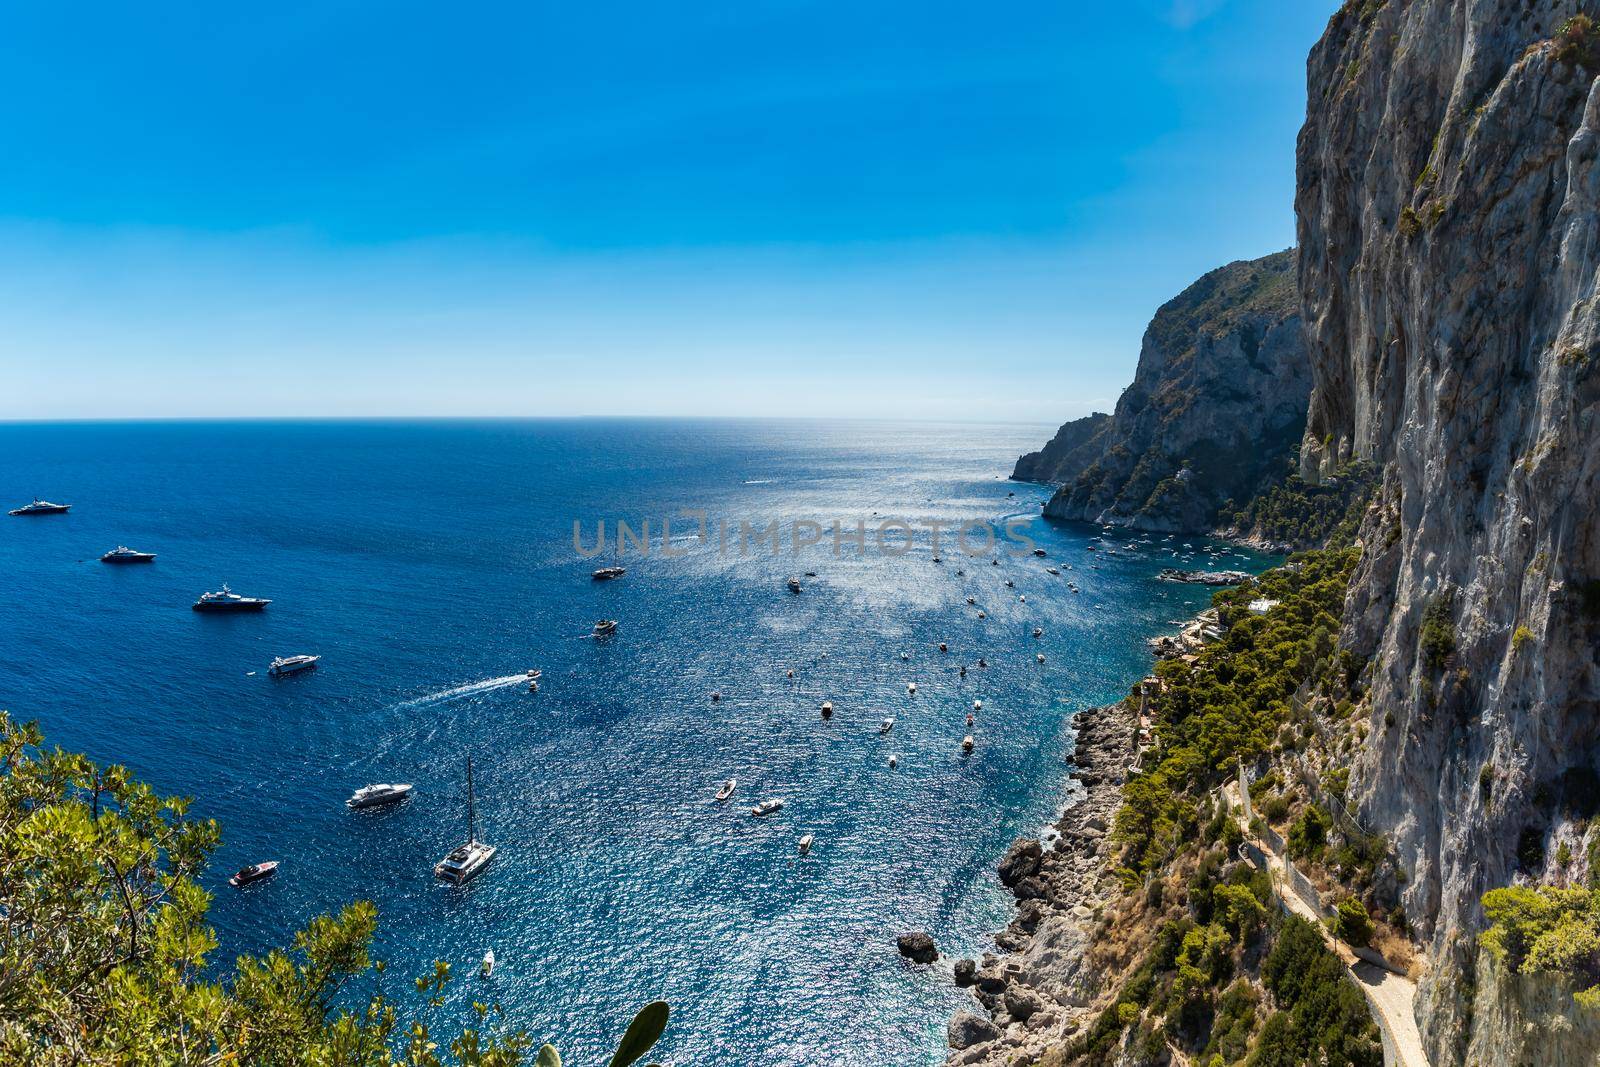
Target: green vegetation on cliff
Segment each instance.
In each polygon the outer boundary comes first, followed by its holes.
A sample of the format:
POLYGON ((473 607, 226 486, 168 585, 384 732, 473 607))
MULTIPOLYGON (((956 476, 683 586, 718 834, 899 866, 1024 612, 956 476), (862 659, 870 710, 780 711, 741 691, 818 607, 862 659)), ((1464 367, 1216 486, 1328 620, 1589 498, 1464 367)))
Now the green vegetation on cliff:
POLYGON ((1499 888, 1483 896, 1484 913, 1492 925, 1480 938, 1485 949, 1505 960, 1517 973, 1556 975, 1580 985, 1574 999, 1585 1008, 1600 1010, 1600 890, 1585 888, 1562 889, 1545 886, 1499 888))
POLYGON ((1238 758, 1251 762, 1270 751, 1281 728, 1289 721, 1291 697, 1303 682, 1343 668, 1335 643, 1345 591, 1359 553, 1354 548, 1304 553, 1242 587, 1217 593, 1214 599, 1226 632, 1225 638, 1206 647, 1192 666, 1180 660, 1165 660, 1156 670, 1166 689, 1159 702, 1160 747, 1146 757, 1146 772, 1128 781, 1116 825, 1117 838, 1125 844, 1123 874, 1129 885, 1162 866, 1194 835, 1201 798, 1232 773, 1238 758), (1253 614, 1246 605, 1261 597, 1280 602, 1265 614, 1253 614))
POLYGON ((1241 506, 1229 500, 1220 511, 1217 524, 1234 535, 1300 547, 1319 547, 1350 542, 1378 478, 1370 464, 1354 461, 1316 484, 1304 481, 1297 472, 1298 457, 1291 455, 1287 460, 1289 471, 1284 477, 1241 506))

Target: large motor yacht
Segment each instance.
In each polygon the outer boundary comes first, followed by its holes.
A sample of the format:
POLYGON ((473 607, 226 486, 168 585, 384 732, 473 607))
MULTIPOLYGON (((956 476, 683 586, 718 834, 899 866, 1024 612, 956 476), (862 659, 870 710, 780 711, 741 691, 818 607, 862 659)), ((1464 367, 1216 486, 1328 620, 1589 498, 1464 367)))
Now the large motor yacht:
POLYGON ((413 785, 406 783, 377 783, 360 787, 346 802, 348 808, 355 809, 368 808, 397 802, 406 798, 413 792, 413 785))
POLYGON ((127 547, 119 545, 114 549, 105 553, 100 557, 103 562, 110 563, 138 563, 151 562, 156 558, 154 553, 137 551, 127 547))
POLYGON ((11 516, 23 516, 67 513, 70 509, 71 505, 53 503, 36 498, 31 503, 9 511, 11 516))
POLYGON ((271 675, 278 676, 289 674, 314 668, 321 656, 304 654, 285 657, 277 657, 270 664, 268 670, 271 675))
POLYGON ((272 602, 268 599, 242 596, 232 592, 225 583, 221 591, 203 593, 192 606, 194 611, 209 612, 226 612, 259 611, 272 602))

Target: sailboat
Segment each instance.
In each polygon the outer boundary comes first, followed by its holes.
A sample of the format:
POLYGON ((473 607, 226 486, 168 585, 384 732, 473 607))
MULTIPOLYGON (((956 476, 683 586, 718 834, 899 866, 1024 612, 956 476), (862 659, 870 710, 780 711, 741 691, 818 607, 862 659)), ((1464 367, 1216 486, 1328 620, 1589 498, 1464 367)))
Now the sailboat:
POLYGON ((472 772, 472 762, 469 754, 467 758, 467 790, 468 840, 455 848, 435 866, 434 871, 437 877, 456 885, 462 885, 479 874, 487 867, 497 853, 497 847, 478 841, 476 834, 475 805, 472 772))

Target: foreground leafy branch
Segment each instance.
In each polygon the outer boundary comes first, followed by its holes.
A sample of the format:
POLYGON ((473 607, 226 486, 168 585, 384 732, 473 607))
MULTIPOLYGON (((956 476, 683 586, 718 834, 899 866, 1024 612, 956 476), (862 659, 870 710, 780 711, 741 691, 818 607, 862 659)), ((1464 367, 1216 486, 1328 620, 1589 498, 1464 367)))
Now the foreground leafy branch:
MULTIPOLYGON (((45 748, 39 728, 0 712, 0 1062, 57 1065, 167 1064, 334 1065, 341 1067, 516 1067, 534 1053, 530 1037, 505 1027, 499 1006, 474 1004, 475 1022, 439 1043, 425 1017, 402 1018, 400 1007, 374 988, 359 996, 353 986, 384 971, 370 956, 378 910, 368 901, 313 918, 288 948, 238 960, 231 973, 213 978, 206 968, 218 941, 206 921, 211 897, 197 882, 220 838, 216 822, 189 818, 187 800, 159 797, 119 766, 98 767, 81 755, 45 748)), ((668 1005, 655 1001, 637 1014, 611 1064, 631 1067, 655 1045, 667 1025, 668 1005)), ((442 962, 416 984, 430 1014, 442 1006, 451 968, 442 962)), ((548 1044, 536 1054, 538 1067, 558 1067, 561 1057, 548 1044)))

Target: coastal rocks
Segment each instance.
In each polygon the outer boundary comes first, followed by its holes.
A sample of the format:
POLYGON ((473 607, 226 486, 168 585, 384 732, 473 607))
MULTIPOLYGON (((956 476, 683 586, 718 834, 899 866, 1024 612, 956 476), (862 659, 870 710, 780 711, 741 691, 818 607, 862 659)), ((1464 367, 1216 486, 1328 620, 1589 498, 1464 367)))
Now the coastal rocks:
POLYGON ((1011 845, 998 865, 998 872, 1001 882, 1008 887, 1016 887, 1022 880, 1038 873, 1043 853, 1041 843, 1037 840, 1024 838, 1016 841, 1011 845))
POLYGON ((979 1044, 994 1041, 1001 1036, 1001 1030, 988 1019, 969 1012, 962 1012, 953 1018, 947 1027, 947 1042, 952 1049, 963 1050, 979 1044))
POLYGON ((1021 457, 1012 477, 1061 485, 1044 509, 1047 516, 1116 524, 1145 530, 1203 532, 1217 527, 1221 506, 1230 499, 1244 502, 1287 473, 1287 459, 1302 433, 1312 377, 1304 349, 1292 250, 1251 261, 1235 262, 1207 274, 1157 311, 1145 334, 1135 378, 1119 399, 1113 416, 1097 414, 1065 424, 1044 450, 1021 457))
POLYGON ((1171 582, 1217 586, 1239 585, 1250 580, 1251 575, 1242 571, 1195 571, 1172 568, 1163 568, 1158 575, 1158 579, 1171 582))
MULTIPOLYGON (((1355 458, 1382 470, 1382 493, 1358 532, 1366 549, 1347 598, 1340 644, 1369 670, 1370 738, 1352 761, 1349 795, 1359 817, 1390 843, 1406 878, 1400 903, 1431 958, 1418 992, 1418 1018, 1434 1067, 1523 1063, 1496 1031, 1512 1014, 1471 1000, 1482 892, 1522 876, 1519 841, 1572 831, 1575 816, 1561 806, 1563 776, 1600 766, 1600 676, 1595 671, 1596 615, 1578 591, 1600 589, 1600 544, 1593 517, 1600 502, 1600 300, 1600 61, 1576 0, 1413 0, 1341 7, 1308 60, 1309 113, 1298 143, 1299 285, 1315 382, 1301 453, 1302 476, 1322 480, 1355 458)), ((1561 1023, 1569 1036, 1585 1033, 1575 1007, 1561 1023)), ((1597 1035, 1576 1062, 1600 1059, 1597 1035)))
POLYGON ((1102 850, 1120 800, 1121 771, 1133 757, 1137 711, 1125 703, 1081 711, 1074 721, 1077 735, 1073 763, 1101 768, 1072 775, 1084 788, 1084 795, 1062 813, 1049 846, 1029 837, 1012 843, 996 868, 1019 901, 1014 921, 994 939, 1005 958, 986 957, 969 972, 958 964, 957 983, 971 989, 977 1002, 992 1014, 993 1037, 958 1047, 948 1064, 987 1067, 1037 1062, 1083 1024, 1099 990, 1099 976, 1088 963, 1088 950, 1096 935, 1100 894, 1111 890, 1101 884, 1110 877, 1102 850))
POLYGON ((900 935, 897 939, 897 948, 900 955, 916 963, 927 964, 935 962, 939 955, 933 938, 925 932, 915 931, 900 935))
POLYGON ((960 959, 954 965, 954 982, 958 987, 966 988, 974 985, 977 966, 976 961, 969 959, 960 959))

